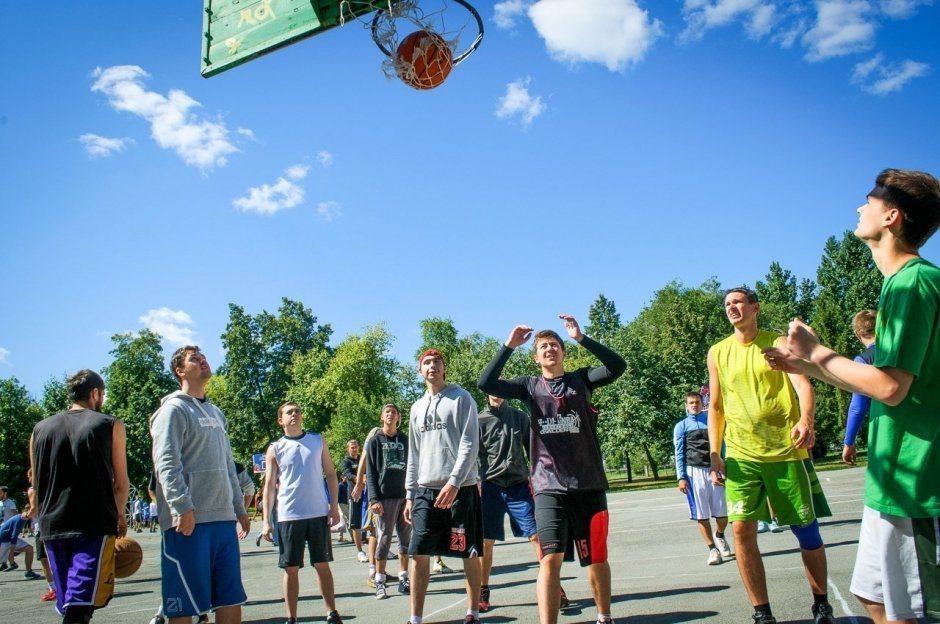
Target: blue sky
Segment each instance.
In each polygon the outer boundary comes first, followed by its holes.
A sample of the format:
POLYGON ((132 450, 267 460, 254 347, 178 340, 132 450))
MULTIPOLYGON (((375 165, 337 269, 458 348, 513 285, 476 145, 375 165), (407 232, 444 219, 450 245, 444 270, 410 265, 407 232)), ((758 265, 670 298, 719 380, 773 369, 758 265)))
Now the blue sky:
MULTIPOLYGON (((561 311, 583 318, 599 292, 614 300, 626 321, 672 278, 693 286, 714 275, 724 284, 754 283, 775 259, 801 277, 814 277, 825 238, 855 227, 855 210, 883 167, 915 168, 940 174, 938 5, 928 0, 513 0, 493 4, 476 1, 487 28, 483 45, 436 90, 419 92, 382 75, 382 56, 360 23, 349 24, 206 80, 199 73, 201 11, 197 3, 62 3, 39 19, 30 2, 5 4, 0 75, 0 197, 4 296, 0 305, 0 377, 16 376, 37 396, 49 376, 108 364, 111 334, 151 327, 163 333, 168 351, 182 342, 198 342, 218 366, 229 301, 253 313, 276 309, 282 296, 301 300, 335 330, 333 342, 380 321, 396 336, 395 355, 409 359, 418 345, 418 320, 432 316, 450 316, 462 333, 477 331, 501 338, 517 323, 554 327, 561 311)), ((940 261, 937 236, 922 250, 927 258, 940 261)))

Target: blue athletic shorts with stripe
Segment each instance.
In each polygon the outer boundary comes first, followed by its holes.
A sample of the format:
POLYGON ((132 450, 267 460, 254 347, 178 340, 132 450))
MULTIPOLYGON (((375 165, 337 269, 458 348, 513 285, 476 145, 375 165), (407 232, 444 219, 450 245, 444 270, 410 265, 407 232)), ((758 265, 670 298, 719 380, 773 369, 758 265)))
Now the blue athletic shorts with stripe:
POLYGON ((497 540, 501 541, 505 540, 505 516, 508 512, 510 520, 510 527, 514 537, 521 537, 530 538, 537 533, 535 518, 534 503, 528 482, 524 481, 515 485, 503 487, 484 480, 482 488, 483 532, 484 539, 497 540))
POLYGON ((231 521, 197 523, 193 532, 188 538, 174 529, 164 530, 161 563, 164 614, 168 617, 192 617, 223 607, 240 605, 246 601, 246 595, 242 584, 240 570, 240 556, 235 522, 231 521))

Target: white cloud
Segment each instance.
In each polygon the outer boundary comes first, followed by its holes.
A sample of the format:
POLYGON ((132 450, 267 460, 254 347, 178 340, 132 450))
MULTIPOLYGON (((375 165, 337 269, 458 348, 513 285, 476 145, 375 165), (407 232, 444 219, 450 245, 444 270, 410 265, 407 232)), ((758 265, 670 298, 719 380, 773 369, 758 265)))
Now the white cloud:
POLYGON ((139 318, 139 322, 149 329, 159 334, 167 342, 171 344, 181 346, 197 342, 195 330, 191 327, 195 325, 189 314, 182 310, 172 310, 166 307, 151 309, 139 318))
POLYGON ((504 119, 519 116, 525 126, 531 124, 534 119, 543 113, 546 107, 540 96, 533 97, 527 90, 532 78, 528 77, 507 84, 506 94, 499 98, 496 113, 497 118, 504 119))
POLYGON ((93 74, 96 80, 91 89, 106 95, 112 108, 117 111, 129 112, 146 120, 151 125, 151 136, 162 148, 174 150, 187 164, 204 170, 226 165, 228 155, 239 151, 228 139, 229 131, 223 122, 200 119, 193 113, 193 109, 202 105, 181 90, 171 89, 167 96, 146 89, 142 81, 150 76, 141 67, 132 65, 110 67, 106 69, 96 68, 93 74))
POLYGON ((256 137, 254 133, 250 128, 239 127, 235 130, 238 134, 246 137, 252 140, 256 140, 256 137))
POLYGON ((926 75, 931 68, 928 64, 907 60, 899 64, 891 64, 885 62, 882 54, 878 54, 869 60, 855 65, 852 78, 853 83, 858 84, 862 90, 872 94, 883 96, 901 89, 909 82, 914 79, 926 75))
POLYGON ((305 178, 310 167, 298 164, 289 167, 284 171, 284 176, 280 177, 272 184, 262 184, 261 186, 249 188, 247 196, 234 199, 232 204, 244 212, 255 212, 259 214, 273 214, 281 210, 295 207, 303 201, 305 194, 305 190, 293 182, 305 178))
POLYGON ((641 61, 657 38, 662 35, 662 22, 650 18, 648 12, 639 8, 635 0, 538 0, 527 11, 539 34, 544 40, 551 55, 558 60, 571 63, 594 62, 602 64, 612 71, 621 71, 631 64, 641 61))
POLYGON ((739 20, 743 20, 749 37, 757 39, 766 35, 770 32, 776 17, 776 8, 774 4, 759 0, 685 0, 682 13, 687 25, 680 38, 687 40, 700 39, 707 30, 728 25, 739 20))
POLYGON ((342 211, 341 206, 338 202, 330 200, 332 201, 319 202, 317 209, 317 215, 328 222, 332 222, 342 216, 342 211))
POLYGON ((875 34, 875 23, 869 19, 872 8, 867 0, 816 0, 817 15, 816 24, 802 37, 803 44, 808 48, 806 59, 813 62, 865 51, 873 47, 875 34))
POLYGON ((116 152, 122 151, 129 145, 134 143, 132 139, 128 138, 114 138, 104 137, 91 133, 81 134, 79 139, 89 156, 93 158, 106 157, 116 152))
POLYGON ((915 13, 917 8, 921 5, 928 5, 932 4, 932 0, 880 0, 880 7, 883 13, 891 18, 901 19, 909 17, 915 13))
POLYGON ((9 350, 8 350, 0 346, 0 364, 4 364, 8 363, 8 359, 10 354, 9 350))
POLYGON ((525 13, 529 3, 525 0, 508 0, 500 2, 496 2, 494 6, 494 13, 493 20, 499 28, 510 29, 514 27, 516 18, 525 13))
POLYGON ((332 165, 334 161, 333 156, 330 152, 325 150, 322 150, 317 153, 317 159, 320 164, 324 167, 328 167, 332 165))

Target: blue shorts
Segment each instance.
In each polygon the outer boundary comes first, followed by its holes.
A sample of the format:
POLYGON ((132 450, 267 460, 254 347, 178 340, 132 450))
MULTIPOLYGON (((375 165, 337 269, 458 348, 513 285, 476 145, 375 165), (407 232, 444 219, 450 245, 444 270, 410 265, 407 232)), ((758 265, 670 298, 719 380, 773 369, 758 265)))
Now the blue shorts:
POLYGON ((236 531, 236 523, 232 521, 198 523, 188 538, 174 529, 164 530, 161 561, 163 606, 166 617, 192 617, 223 607, 240 605, 246 601, 246 595, 241 581, 240 566, 240 555, 236 531))
POLYGON ((504 517, 508 513, 510 520, 510 527, 514 537, 521 537, 530 538, 537 533, 535 518, 534 504, 528 482, 522 482, 513 486, 504 487, 485 481, 482 484, 483 532, 484 539, 504 541, 505 537, 504 517))

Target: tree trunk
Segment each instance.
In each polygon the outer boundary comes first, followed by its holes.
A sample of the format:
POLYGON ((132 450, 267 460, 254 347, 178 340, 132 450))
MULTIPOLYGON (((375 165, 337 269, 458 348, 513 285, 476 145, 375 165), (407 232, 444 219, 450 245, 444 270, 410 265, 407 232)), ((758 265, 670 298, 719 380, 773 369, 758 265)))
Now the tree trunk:
POLYGON ((649 465, 652 472, 654 481, 659 481, 658 466, 651 453, 648 445, 644 444, 643 449, 649 465))

